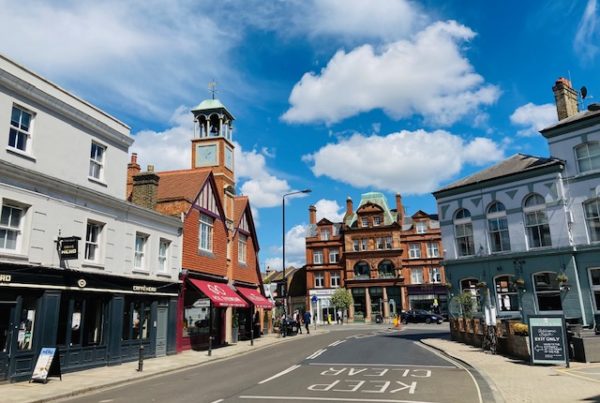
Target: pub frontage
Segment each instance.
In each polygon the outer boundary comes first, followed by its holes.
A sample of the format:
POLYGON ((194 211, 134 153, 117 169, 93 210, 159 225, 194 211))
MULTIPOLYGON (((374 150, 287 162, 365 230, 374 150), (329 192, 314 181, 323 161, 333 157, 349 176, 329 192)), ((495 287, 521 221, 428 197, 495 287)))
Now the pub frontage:
POLYGON ((137 359, 140 346, 144 347, 145 358, 176 353, 175 334, 179 282, 167 282, 98 273, 24 265, 1 265, 0 270, 0 381, 19 381, 28 379, 31 375, 40 350, 45 347, 55 347, 59 349, 62 372, 67 372, 107 365, 115 365, 137 359))

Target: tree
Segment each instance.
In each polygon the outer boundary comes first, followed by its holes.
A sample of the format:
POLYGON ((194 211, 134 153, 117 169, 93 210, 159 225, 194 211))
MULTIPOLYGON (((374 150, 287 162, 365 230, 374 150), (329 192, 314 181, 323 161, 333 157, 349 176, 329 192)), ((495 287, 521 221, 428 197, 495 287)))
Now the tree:
MULTIPOLYGON (((352 295, 350 291, 344 288, 340 288, 335 291, 331 298, 331 303, 338 309, 347 310, 353 304, 353 300, 352 295)), ((343 324, 343 317, 342 322, 343 324)))

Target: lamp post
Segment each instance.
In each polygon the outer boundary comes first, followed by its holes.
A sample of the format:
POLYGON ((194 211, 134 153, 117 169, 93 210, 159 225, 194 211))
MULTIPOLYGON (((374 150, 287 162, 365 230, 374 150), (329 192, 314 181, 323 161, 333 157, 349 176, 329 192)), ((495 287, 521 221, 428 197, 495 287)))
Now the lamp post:
POLYGON ((282 197, 282 257, 283 269, 282 273, 283 281, 283 311, 284 317, 287 317, 287 286, 286 271, 285 248, 285 238, 286 234, 285 219, 285 198, 294 194, 309 193, 313 190, 310 189, 303 189, 305 190, 296 191, 284 194, 282 197))

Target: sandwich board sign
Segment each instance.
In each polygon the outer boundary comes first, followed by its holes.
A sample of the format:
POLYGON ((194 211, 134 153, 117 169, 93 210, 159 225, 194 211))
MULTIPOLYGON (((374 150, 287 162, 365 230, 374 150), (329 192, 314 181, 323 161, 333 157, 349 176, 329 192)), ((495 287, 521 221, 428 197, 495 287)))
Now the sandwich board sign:
POLYGON ((566 338, 566 329, 564 317, 561 315, 531 315, 528 317, 529 325, 531 364, 564 364, 569 368, 569 361, 566 338))
POLYGON ((59 377, 62 382, 62 377, 60 363, 60 357, 58 348, 53 348, 43 347, 41 350, 36 363, 30 382, 40 382, 47 383, 48 376, 59 377))

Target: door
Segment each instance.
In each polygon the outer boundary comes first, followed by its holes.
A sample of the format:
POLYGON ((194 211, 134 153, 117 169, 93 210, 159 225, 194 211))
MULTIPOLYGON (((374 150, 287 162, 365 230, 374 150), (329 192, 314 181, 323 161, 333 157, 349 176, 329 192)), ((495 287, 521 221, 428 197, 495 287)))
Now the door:
POLYGON ((0 381, 8 380, 8 371, 11 355, 11 348, 13 344, 14 330, 14 322, 15 302, 11 301, 0 301, 0 381))
POLYGON ((168 310, 168 306, 157 306, 157 322, 156 345, 156 356, 162 356, 166 355, 167 341, 168 310))

